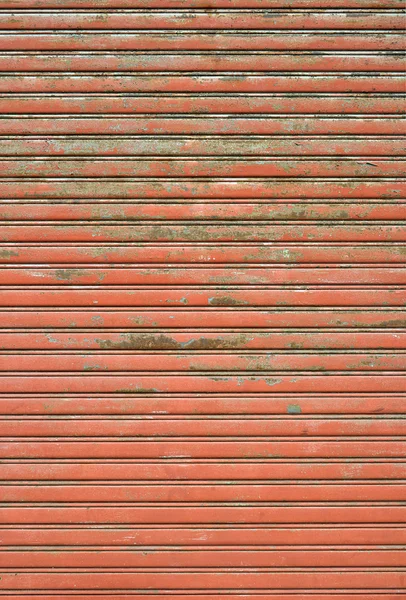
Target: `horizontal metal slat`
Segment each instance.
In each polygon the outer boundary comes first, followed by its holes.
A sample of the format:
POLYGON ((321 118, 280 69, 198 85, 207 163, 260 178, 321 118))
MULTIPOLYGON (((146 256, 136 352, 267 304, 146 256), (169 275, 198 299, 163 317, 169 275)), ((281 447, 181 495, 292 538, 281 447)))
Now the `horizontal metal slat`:
POLYGON ((357 526, 344 525, 339 527, 333 525, 320 527, 312 526, 291 528, 287 526, 257 526, 201 527, 147 527, 137 528, 110 526, 99 527, 92 526, 84 527, 65 527, 42 528, 37 527, 5 528, 0 529, 0 542, 3 546, 16 544, 25 546, 58 545, 64 546, 97 545, 144 545, 148 546, 158 544, 177 546, 184 543, 190 546, 201 546, 214 544, 234 546, 240 545, 242 541, 246 544, 266 544, 297 545, 340 544, 352 545, 375 544, 405 544, 406 532, 403 527, 357 526))
POLYGON ((133 134, 150 135, 154 134, 177 135, 199 134, 232 135, 343 135, 401 135, 406 132, 406 120, 400 117, 384 115, 380 117, 363 116, 347 117, 337 116, 325 117, 316 115, 260 117, 240 116, 227 117, 227 115, 205 116, 165 116, 155 117, 143 116, 131 117, 127 116, 79 117, 74 115, 69 117, 58 115, 51 118, 44 116, 38 117, 14 115, 0 118, 0 135, 49 135, 54 134, 79 135, 129 135, 133 134))
MULTIPOLYGON (((45 156, 77 157, 110 156, 114 157, 137 156, 211 156, 215 155, 226 156, 315 156, 375 156, 406 156, 406 141, 400 136, 387 137, 381 136, 346 137, 322 136, 193 136, 156 136, 152 137, 142 136, 52 136, 42 137, 36 136, 0 137, 0 156, 33 156, 41 158, 45 156)), ((229 109, 231 100, 228 96, 224 101, 229 109)), ((167 105, 171 98, 165 98, 162 103, 167 105)), ((403 106, 404 99, 400 98, 399 103, 403 106)), ((150 97, 145 100, 151 102, 150 97)))
POLYGON ((178 51, 182 50, 207 51, 241 50, 252 51, 268 50, 325 51, 337 49, 353 51, 386 50, 406 50, 406 42, 403 33, 392 29, 380 31, 356 30, 352 31, 344 30, 309 30, 304 33, 298 30, 290 30, 289 35, 284 31, 270 29, 266 31, 250 30, 217 30, 213 32, 191 30, 187 31, 177 30, 175 36, 171 30, 163 31, 156 30, 138 31, 112 30, 108 31, 76 30, 74 36, 67 30, 29 31, 13 30, 5 31, 0 29, 0 50, 51 51, 89 51, 89 49, 102 51, 139 50, 178 51))
POLYGON ((2 581, 6 590, 29 590, 30 592, 38 590, 63 590, 74 584, 75 590, 114 590, 118 589, 129 590, 139 589, 154 590, 181 590, 212 589, 227 590, 249 589, 274 590, 283 589, 308 590, 319 589, 354 588, 362 591, 379 588, 401 590, 404 583, 404 572, 395 569, 377 570, 361 570, 358 566, 358 570, 341 572, 310 569, 298 571, 275 571, 257 572, 248 570, 244 573, 240 570, 228 571, 211 570, 199 572, 172 572, 166 571, 144 572, 140 571, 126 572, 90 572, 84 571, 60 572, 44 571, 39 573, 27 572, 13 572, 1 571, 2 581))
MULTIPOLYGON (((30 115, 39 114, 99 114, 105 116, 111 114, 165 114, 206 115, 207 120, 212 113, 241 115, 268 114, 355 114, 403 114, 405 98, 399 94, 361 94, 357 95, 345 93, 337 94, 254 94, 227 95, 213 94, 117 94, 59 94, 39 93, 34 95, 26 94, 0 94, 0 114, 8 114, 12 113, 30 115)), ((396 155, 395 139, 393 151, 396 155)), ((208 153, 203 148, 201 153, 208 153)), ((221 138, 218 144, 221 148, 221 138)))
POLYGON ((318 285, 332 284, 347 285, 387 285, 404 284, 406 280, 406 268, 382 265, 374 267, 358 267, 357 265, 301 267, 248 267, 242 266, 224 267, 212 266, 212 268, 183 266, 173 267, 164 264, 156 267, 132 267, 116 265, 98 266, 90 266, 79 269, 74 265, 61 266, 52 268, 41 266, 16 268, 12 266, 0 268, 0 280, 3 285, 106 285, 203 285, 299 285, 303 284, 318 285))
MULTIPOLYGON (((206 242, 193 243, 189 242, 177 243, 151 243, 147 245, 136 243, 91 243, 42 243, 38 245, 31 243, 12 243, 0 243, 0 263, 9 264, 28 263, 39 263, 45 259, 48 263, 76 263, 79 269, 83 264, 116 263, 128 264, 145 263, 156 263, 231 264, 242 262, 249 264, 263 263, 304 264, 310 263, 327 264, 331 263, 364 264, 385 263, 389 265, 404 262, 406 248, 405 244, 371 243, 289 243, 270 242, 250 243, 218 243, 214 246, 206 242)), ((29 217, 28 206, 24 204, 24 216, 29 217)))
MULTIPOLYGON (((227 591, 219 590, 215 592, 211 591, 200 593, 200 600, 242 600, 244 592, 231 593, 227 591)), ((274 591, 264 594, 263 592, 250 594, 250 600, 292 600, 297 600, 297 594, 291 594, 286 590, 279 593, 274 591)), ((386 590, 381 590, 377 592, 358 593, 357 600, 398 600, 397 593, 386 590)), ((324 593, 314 593, 310 590, 303 590, 305 600, 330 600, 331 595, 324 593)), ((56 594, 52 591, 47 594, 47 600, 71 600, 71 595, 57 592, 56 594)), ((9 592, 7 595, 8 600, 26 600, 26 594, 9 592)), ((184 600, 184 594, 180 591, 178 594, 176 591, 167 593, 168 599, 173 600, 184 600)), ((91 594, 89 595, 86 590, 76 593, 77 600, 93 600, 91 594)), ((353 591, 336 594, 338 600, 352 600, 353 596, 353 591)), ((130 600, 145 600, 145 594, 140 594, 131 592, 130 600)), ((118 594, 114 589, 115 600, 128 600, 128 593, 118 594)), ((43 600, 43 594, 30 593, 30 600, 43 600)), ((98 593, 98 600, 110 600, 111 594, 98 593)))
MULTIPOLYGON (((400 436, 406 434, 406 422, 402 419, 375 417, 348 419, 304 418, 296 416, 265 418, 255 418, 248 416, 244 418, 194 417, 171 418, 161 416, 129 418, 79 418, 74 416, 57 418, 53 416, 37 418, 0 418, 0 437, 74 437, 80 442, 82 437, 89 438, 118 437, 118 442, 128 437, 147 437, 151 438, 174 437, 207 437, 208 441, 219 436, 232 439, 238 437, 309 436, 400 436)), ((266 474, 260 475, 262 471, 254 469, 248 479, 273 479, 273 468, 267 467, 266 474)), ((198 475, 193 476, 194 471, 190 472, 190 479, 216 479, 205 475, 202 469, 198 475)), ((172 479, 172 472, 161 471, 161 479, 172 479)), ((234 473, 236 479, 245 479, 243 466, 241 472, 234 473)), ((229 476, 223 469, 223 479, 231 479, 232 469, 229 476)), ((403 475, 406 480, 406 464, 403 464, 403 475)), ((348 465, 348 473, 353 472, 354 466, 348 465)), ((137 478, 131 477, 129 472, 123 479, 137 478)), ((37 470, 38 478, 42 480, 42 476, 37 470)), ((138 479, 145 479, 140 472, 138 479)), ((182 472, 182 464, 176 472, 182 472)), ((313 467, 308 464, 307 473, 313 467)), ((214 472, 219 470, 214 464, 214 472)), ((21 474, 21 480, 26 478, 21 474)), ((318 479, 315 472, 314 479, 318 479)), ((365 473, 364 478, 369 478, 365 473)))
POLYGON ((36 11, 0 11, 0 29, 27 29, 31 30, 52 29, 112 29, 116 30, 137 29, 175 29, 199 30, 204 29, 242 29, 267 29, 342 29, 347 30, 378 29, 403 29, 403 18, 406 13, 402 10, 378 10, 348 9, 343 11, 337 10, 304 10, 296 9, 272 11, 262 10, 220 10, 216 11, 196 10, 153 11, 124 9, 113 11, 36 11))
MULTIPOLYGON (((361 479, 388 480, 405 479, 405 462, 385 461, 368 458, 362 462, 358 460, 337 462, 330 461, 318 462, 305 460, 292 462, 263 458, 260 462, 238 460, 215 462, 171 462, 121 461, 109 462, 100 460, 75 461, 71 458, 68 463, 57 461, 3 461, 0 466, 0 479, 11 481, 61 481, 75 480, 76 484, 82 481, 107 481, 111 480, 132 481, 140 480, 144 481, 165 480, 175 481, 200 480, 266 480, 273 481, 294 479, 307 480, 342 480, 349 482, 361 479)), ((65 538, 63 532, 55 530, 55 539, 48 530, 15 531, 15 537, 7 530, 0 529, 0 545, 95 545, 160 544, 167 545, 194 544, 198 545, 259 544, 400 544, 406 542, 406 529, 393 530, 393 535, 378 528, 358 532, 359 536, 351 531, 329 530, 330 537, 323 531, 312 530, 315 538, 304 530, 299 533, 294 530, 274 533, 262 527, 246 532, 235 532, 231 524, 228 528, 218 531, 212 531, 205 535, 195 530, 171 532, 173 537, 168 537, 158 528, 152 531, 134 530, 128 538, 114 528, 110 530, 78 531, 78 538, 70 531, 65 538)))
MULTIPOLYGON (((238 439, 238 443, 223 440, 199 441, 192 439, 188 441, 100 441, 94 442, 61 440, 57 438, 53 441, 1 441, 0 446, 0 455, 2 459, 19 458, 64 459, 79 458, 83 459, 96 458, 132 458, 176 459, 209 458, 219 459, 226 458, 262 458, 276 455, 280 458, 386 458, 403 458, 406 445, 405 441, 369 440, 339 440, 335 439, 319 440, 312 438, 306 440, 300 439, 292 441, 246 441, 238 439)), ((369 495, 365 495, 357 500, 366 501, 370 507, 369 495)), ((226 522, 235 522, 231 511, 226 522)), ((165 522, 177 522, 170 519, 171 514, 167 514, 165 522)), ((372 523, 374 514, 369 514, 366 520, 372 523)), ((248 517, 250 523, 256 522, 253 514, 248 517)), ((319 519, 310 522, 318 522, 323 513, 319 513, 319 519)), ((294 518, 292 513, 291 520, 283 522, 292 522, 294 518)), ((92 503, 96 499, 93 492, 92 503)), ((136 500, 127 498, 127 502, 136 500)), ((62 503, 67 498, 61 497, 62 503)), ((320 486, 316 486, 322 494, 320 486)), ((90 514, 88 522, 92 522, 90 514)), ((147 521, 155 523, 163 521, 147 521)), ((322 497, 318 501, 325 501, 322 497)), ((118 512, 115 519, 120 516, 118 512)))
POLYGON ((226 72, 209 74, 196 72, 187 75, 167 71, 161 74, 143 72, 137 76, 121 74, 113 75, 101 72, 89 74, 70 72, 68 76, 59 75, 24 73, 2 75, 0 82, 0 93, 10 92, 17 93, 51 92, 55 94, 60 92, 79 93, 104 93, 108 91, 115 94, 122 92, 153 92, 157 94, 164 92, 204 92, 237 93, 294 92, 339 93, 343 92, 354 93, 404 93, 404 77, 402 72, 384 74, 358 73, 354 75, 348 71, 337 74, 320 73, 294 74, 285 73, 261 74, 226 72))
POLYGON ((0 262, 6 264, 33 263, 37 264, 45 258, 48 264, 53 263, 69 264, 77 263, 79 269, 81 264, 120 263, 126 264, 149 263, 192 263, 211 264, 215 263, 232 264, 244 261, 248 264, 267 263, 282 264, 308 264, 318 260, 320 264, 346 264, 404 263, 405 245, 389 246, 384 243, 369 243, 355 244, 348 243, 319 245, 310 243, 306 244, 290 243, 283 247, 280 243, 266 242, 234 245, 232 242, 219 244, 216 248, 209 247, 207 243, 195 244, 185 242, 183 247, 181 243, 171 243, 151 244, 146 248, 139 244, 100 244, 88 243, 80 245, 73 244, 61 245, 43 244, 39 247, 32 244, 0 244, 0 262))
POLYGON ((399 548, 390 549, 346 550, 327 549, 315 550, 310 548, 303 551, 280 549, 271 550, 257 549, 224 549, 210 550, 189 548, 165 550, 159 547, 142 547, 135 549, 86 549, 68 550, 64 548, 39 549, 0 550, 0 559, 4 568, 67 568, 132 568, 226 568, 281 567, 288 568, 311 567, 405 567, 406 561, 399 548))
POLYGON ((150 53, 122 52, 97 53, 88 51, 80 53, 55 53, 49 54, 42 52, 37 54, 24 52, 5 52, 0 57, 0 72, 23 72, 32 71, 55 72, 62 71, 65 75, 71 71, 135 72, 152 71, 255 71, 355 71, 366 71, 379 72, 402 71, 406 66, 406 58, 403 53, 386 52, 356 54, 324 53, 320 55, 316 53, 252 53, 244 52, 240 54, 224 53, 217 51, 213 53, 157 54, 150 53))
POLYGON ((406 299, 406 288, 401 286, 383 287, 345 287, 340 286, 324 287, 308 286, 304 288, 299 286, 250 289, 229 288, 223 285, 219 291, 216 287, 207 289, 179 288, 181 289, 163 287, 159 289, 143 288, 104 288, 99 286, 86 288, 64 288, 58 289, 46 287, 26 288, 9 288, 3 287, 0 291, 0 307, 25 306, 31 308, 35 306, 48 307, 98 306, 119 307, 185 307, 185 305, 199 307, 233 307, 237 306, 268 307, 288 306, 339 307, 376 306, 380 308, 383 306, 404 307, 406 299))
MULTIPOLYGON (((22 9, 29 8, 37 9, 52 8, 75 8, 79 9, 90 8, 127 8, 162 9, 185 8, 185 0, 1 0, 0 9, 18 8, 22 9)), ((403 8, 403 2, 399 0, 295 0, 294 4, 300 8, 314 7, 318 8, 322 7, 331 8, 335 7, 344 8, 403 8)), ((218 8, 270 8, 282 7, 292 8, 292 0, 211 0, 210 5, 211 9, 218 8)), ((187 8, 202 8, 207 9, 207 0, 188 0, 187 8)))
POLYGON ((270 393, 263 395, 253 395, 247 394, 243 396, 223 395, 208 395, 202 396, 190 394, 182 395, 160 395, 142 394, 130 396, 125 394, 69 395, 35 394, 0 396, 0 407, 2 414, 27 415, 70 415, 74 414, 81 415, 139 415, 144 414, 199 415, 234 415, 255 414, 265 415, 286 414, 295 415, 302 414, 339 415, 402 414, 405 394, 350 394, 346 393, 320 394, 284 394, 280 396, 270 393))
POLYGON ((338 389, 351 393, 390 393, 403 392, 406 384, 406 376, 395 372, 386 371, 379 375, 375 373, 366 375, 362 373, 328 372, 322 374, 306 373, 287 373, 278 371, 267 374, 226 374, 222 373, 205 375, 176 373, 158 375, 144 374, 89 374, 85 377, 72 373, 57 375, 53 374, 46 376, 27 374, 0 376, 0 382, 3 394, 39 393, 126 393, 130 394, 149 393, 232 393, 236 394, 253 393, 292 393, 296 392, 311 393, 327 393, 334 392, 338 389))
MULTIPOLYGON (((218 590, 216 591, 200 592, 201 600, 242 600, 244 592, 231 593, 227 591, 218 590)), ((297 600, 297 594, 291 594, 285 590, 280 593, 273 591, 264 594, 263 592, 250 594, 250 600, 292 600, 297 600)), ((398 600, 397 593, 381 589, 380 591, 366 594, 362 593, 358 594, 357 600, 398 600)), ((330 594, 322 593, 314 593, 310 590, 303 590, 305 600, 330 600, 330 594)), ((47 600, 71 600, 71 595, 51 592, 47 594, 47 600)), ((178 592, 170 592, 166 594, 170 600, 184 600, 184 594, 178 590, 178 592)), ((8 600, 26 600, 25 593, 11 593, 8 593, 8 600)), ((336 594, 338 600, 352 600, 354 591, 336 594)), ((78 600, 93 600, 86 590, 76 593, 78 600)), ((131 592, 130 600, 145 600, 145 594, 141 594, 131 592)), ((128 593, 118 594, 114 589, 115 600, 128 600, 128 593)), ((110 600, 109 594, 99 593, 98 600, 110 600)), ((43 600, 43 595, 31 594, 30 600, 43 600)))
POLYGON ((406 321, 403 309, 358 307, 354 309, 313 308, 275 309, 262 309, 252 310, 237 306, 227 309, 209 308, 197 310, 189 309, 169 308, 132 310, 128 309, 74 309, 67 307, 60 309, 17 309, 9 308, 0 310, 0 328, 12 329, 28 328, 32 329, 39 328, 87 329, 132 328, 142 329, 147 328, 207 328, 209 324, 214 328, 235 328, 237 322, 240 328, 259 328, 263 327, 278 328, 327 328, 400 328, 406 326, 406 321))
POLYGON ((394 159, 375 157, 362 158, 364 157, 326 159, 297 158, 283 159, 254 158, 194 159, 186 157, 178 158, 121 158, 112 157, 104 159, 100 158, 84 159, 62 158, 9 159, 3 158, 0 162, 0 177, 90 177, 243 177, 327 177, 402 177, 406 172, 405 161, 400 158, 394 159))
POLYGON ((105 199, 156 198, 214 198, 225 197, 230 199, 243 198, 305 199, 367 198, 377 200, 381 199, 406 198, 406 178, 376 178, 360 177, 354 178, 302 177, 292 178, 286 177, 250 178, 217 178, 213 177, 201 178, 167 178, 163 177, 147 178, 63 178, 0 178, 0 198, 32 199, 45 198, 85 198, 90 199, 101 198, 105 199))
POLYGON ((10 573, 4 570, 0 573, 6 590, 27 590, 31 591, 56 590, 64 590, 73 584, 76 590, 111 590, 114 594, 116 589, 127 590, 141 589, 154 590, 228 590, 250 589, 273 590, 286 589, 312 592, 317 589, 353 588, 362 591, 379 588, 391 591, 394 589, 401 590, 404 584, 404 574, 399 570, 364 570, 340 572, 334 571, 318 571, 313 569, 287 572, 274 571, 260 572, 247 571, 223 572, 213 569, 205 572, 173 573, 159 571, 150 573, 137 571, 128 573, 124 572, 57 572, 46 571, 35 573, 28 572, 10 573), (233 588, 229 588, 232 581, 233 588))
MULTIPOLYGON (((0 223, 2 231, 1 236, 3 242, 31 242, 39 244, 43 242, 155 242, 215 242, 283 242, 313 242, 317 241, 330 242, 406 242, 406 228, 403 221, 394 223, 382 221, 373 221, 366 226, 365 221, 354 222, 306 222, 298 221, 271 223, 228 224, 187 222, 183 224, 164 222, 166 223, 123 225, 121 221, 115 224, 88 223, 80 225, 76 222, 64 221, 51 223, 45 222, 10 224, 4 221, 0 223)), ((0 181, 0 197, 2 187, 0 181)), ((276 192, 274 187, 271 191, 276 192)))
POLYGON ((235 524, 310 524, 374 523, 403 523, 406 512, 406 508, 398 504, 393 504, 377 506, 373 504, 357 503, 338 505, 323 503, 285 506, 278 504, 257 506, 249 503, 245 506, 221 505, 205 506, 166 504, 162 506, 144 506, 130 503, 126 506, 87 503, 87 505, 66 506, 16 505, 2 506, 0 513, 0 522, 8 524, 98 524, 108 525, 119 524, 152 524, 156 525, 167 524, 226 524, 231 522, 235 524))
POLYGON ((385 371, 404 370, 406 366, 406 354, 392 354, 379 351, 379 353, 335 354, 274 354, 270 357, 266 354, 196 354, 188 355, 154 354, 143 353, 139 355, 129 354, 89 354, 85 356, 74 354, 0 354, 0 371, 19 371, 50 372, 77 371, 85 373, 91 371, 97 372, 132 371, 249 371, 310 371, 320 372, 333 370, 364 371, 385 371))
MULTIPOLYGON (((250 350, 293 349, 297 350, 316 349, 377 349, 403 349, 406 337, 406 332, 400 329, 371 331, 367 330, 309 330, 305 331, 289 329, 285 330, 238 330, 235 326, 232 330, 223 330, 217 331, 212 329, 184 330, 136 330, 113 331, 104 329, 85 331, 70 330, 66 331, 51 330, 52 332, 35 329, 30 331, 0 331, 0 342, 2 350, 98 350, 138 350, 142 351, 163 350, 188 351, 221 350, 234 350, 245 349, 250 350)), ((227 382, 227 378, 221 377, 220 381, 227 382)), ((239 379, 233 375, 230 381, 239 379)), ((99 377, 107 381, 109 377, 99 377)), ((217 379, 212 379, 214 386, 217 379)), ((88 378, 92 379, 89 373, 88 378)))
MULTIPOLYGON (((23 221, 27 227, 27 221, 71 221, 78 222, 85 221, 84 225, 90 226, 90 222, 108 223, 115 220, 119 225, 131 222, 142 225, 144 221, 155 220, 164 222, 168 220, 203 221, 244 221, 248 224, 256 221, 323 220, 341 221, 362 220, 370 221, 403 220, 406 214, 406 202, 370 201, 366 199, 342 203, 338 199, 327 202, 286 201, 272 202, 237 202, 226 199, 215 199, 208 202, 192 202, 182 201, 161 203, 157 201, 151 203, 139 202, 101 201, 90 203, 73 201, 60 203, 43 201, 26 203, 10 199, 0 204, 0 220, 5 221, 23 221)), ((48 262, 48 255, 44 247, 44 260, 48 262)), ((92 262, 92 253, 89 251, 88 262, 92 262)), ((396 255, 397 249, 392 248, 392 255, 396 255)), ((243 262, 249 262, 247 254, 243 262)), ((356 262, 355 254, 350 262, 356 262)), ((148 255, 147 248, 144 255, 148 255)), ((64 258, 63 262, 70 262, 64 258)))

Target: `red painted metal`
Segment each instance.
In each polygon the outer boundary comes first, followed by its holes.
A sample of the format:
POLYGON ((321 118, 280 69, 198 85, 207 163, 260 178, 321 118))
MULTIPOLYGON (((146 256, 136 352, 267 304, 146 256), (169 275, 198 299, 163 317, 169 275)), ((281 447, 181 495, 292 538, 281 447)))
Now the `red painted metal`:
POLYGON ((12 600, 184 600, 192 596, 202 600, 399 600, 405 593, 405 494, 406 238, 404 2, 395 0, 0 0, 0 596, 12 600))
MULTIPOLYGON (((100 115, 79 117, 74 114, 67 119, 66 113, 51 117, 24 115, 7 116, 0 119, 0 135, 104 135, 143 135, 147 134, 164 135, 216 135, 221 137, 225 135, 242 135, 246 136, 259 135, 284 135, 288 136, 305 135, 401 135, 406 133, 406 124, 401 116, 386 115, 381 116, 361 115, 357 114, 343 117, 314 115, 310 104, 311 114, 304 113, 298 116, 293 108, 292 114, 280 115, 281 109, 275 108, 275 114, 255 117, 239 115, 231 117, 222 115, 214 116, 207 115, 179 116, 164 115, 152 116, 104 116, 100 119, 100 115)), ((120 102, 121 94, 110 100, 106 97, 106 111, 110 102, 120 102)), ((84 112, 91 110, 92 106, 86 98, 84 106, 84 112)), ((34 107, 36 102, 45 96, 36 94, 32 102, 34 107)), ((71 96, 64 96, 65 101, 71 102, 71 96)), ((95 97, 93 93, 89 98, 92 104, 95 97)), ((274 111, 274 102, 268 110, 274 111)), ((330 98, 328 95, 325 102, 329 103, 330 98)), ((155 103, 151 98, 150 107, 155 103)), ((222 194, 227 197, 227 191, 222 194)), ((270 104, 272 97, 267 100, 270 104)), ((295 96, 294 103, 298 102, 295 96)))
MULTIPOLYGON (((60 51, 73 50, 88 51, 153 50, 170 51, 189 50, 236 51, 240 50, 249 51, 292 51, 321 50, 330 51, 338 50, 335 45, 340 44, 340 50, 348 51, 403 50, 406 46, 406 41, 402 32, 394 30, 384 31, 364 29, 360 30, 313 30, 311 35, 298 30, 287 34, 272 28, 262 32, 254 30, 247 36, 231 31, 217 30, 215 36, 204 30, 202 32, 178 30, 174 36, 172 32, 153 30, 141 32, 137 30, 116 30, 113 35, 104 31, 76 30, 73 38, 65 29, 57 33, 47 30, 25 31, 10 29, 0 34, 0 49, 10 51, 60 51)), ((320 6, 323 0, 307 0, 315 2, 320 6)), ((370 0, 369 4, 379 2, 383 0, 370 0)), ((344 0, 335 0, 341 4, 344 0)), ((359 3, 361 0, 352 0, 359 3)))

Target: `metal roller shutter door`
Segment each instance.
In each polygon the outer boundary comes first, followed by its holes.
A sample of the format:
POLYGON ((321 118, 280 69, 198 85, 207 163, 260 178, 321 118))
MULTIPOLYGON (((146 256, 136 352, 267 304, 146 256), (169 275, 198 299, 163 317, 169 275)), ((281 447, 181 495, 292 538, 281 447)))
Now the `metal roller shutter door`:
POLYGON ((0 596, 15 600, 144 600, 148 598, 216 600, 400 600, 405 587, 404 518, 405 281, 404 79, 404 3, 393 0, 0 0, 0 262, 0 425, 1 431, 0 596))

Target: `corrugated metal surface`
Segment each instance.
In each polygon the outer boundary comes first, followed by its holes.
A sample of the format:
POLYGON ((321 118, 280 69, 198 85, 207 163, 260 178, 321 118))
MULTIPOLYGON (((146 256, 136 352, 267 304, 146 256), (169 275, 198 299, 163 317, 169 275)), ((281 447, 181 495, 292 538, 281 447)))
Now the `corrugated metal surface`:
POLYGON ((0 596, 15 600, 138 600, 150 598, 216 600, 400 600, 405 590, 405 468, 405 260, 404 99, 404 3, 395 0, 107 0, 0 0, 0 222, 0 380, 1 432, 0 596))

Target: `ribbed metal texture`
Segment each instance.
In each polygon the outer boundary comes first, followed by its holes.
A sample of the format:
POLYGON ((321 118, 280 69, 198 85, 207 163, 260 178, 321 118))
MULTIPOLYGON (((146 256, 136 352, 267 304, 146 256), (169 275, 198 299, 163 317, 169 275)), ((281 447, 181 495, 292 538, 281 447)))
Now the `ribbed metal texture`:
POLYGON ((405 420, 405 261, 406 252, 404 155, 405 27, 404 3, 397 0, 106 0, 4 0, 0 2, 0 436, 0 597, 16 600, 146 600, 151 597, 172 600, 400 600, 405 591, 405 420))

